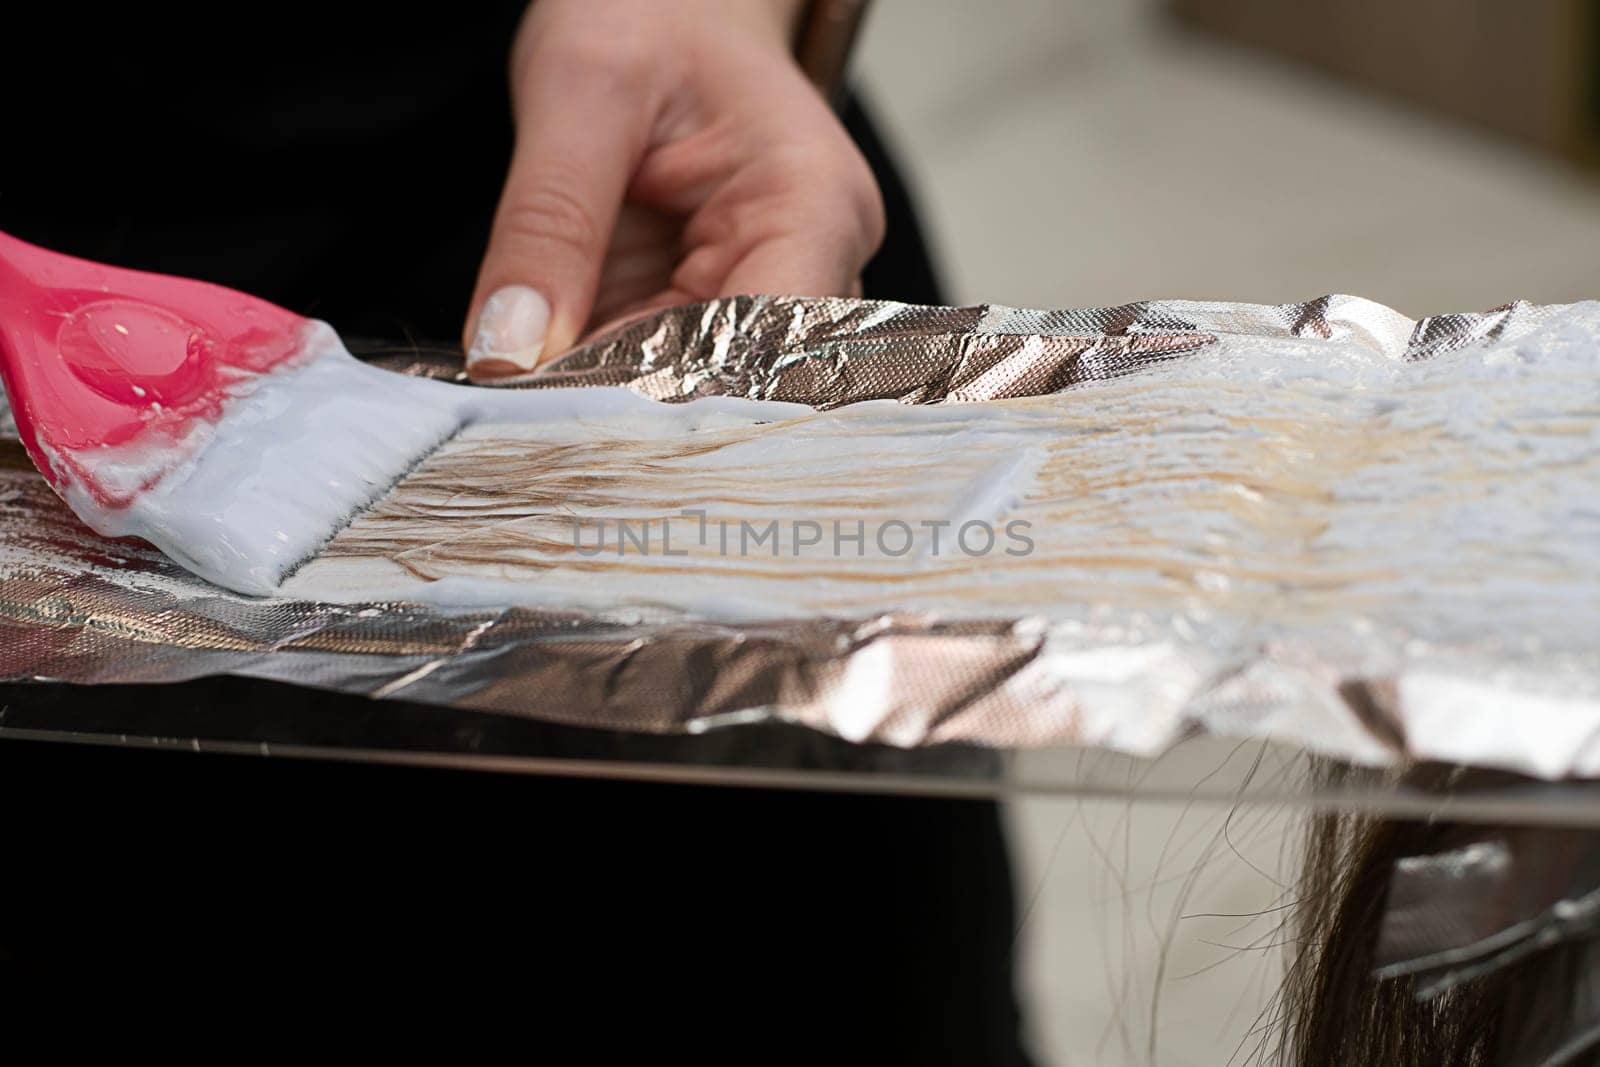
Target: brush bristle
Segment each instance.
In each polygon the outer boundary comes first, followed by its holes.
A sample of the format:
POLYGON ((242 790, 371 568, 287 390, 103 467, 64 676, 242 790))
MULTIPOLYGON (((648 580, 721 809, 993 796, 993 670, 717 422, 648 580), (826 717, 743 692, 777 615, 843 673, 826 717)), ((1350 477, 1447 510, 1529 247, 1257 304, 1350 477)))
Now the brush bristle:
POLYGON ((82 494, 68 502, 100 532, 115 536, 136 535, 152 542, 181 564, 210 580, 238 591, 266 594, 365 507, 384 494, 406 472, 458 429, 461 416, 429 387, 439 386, 368 367, 347 356, 330 329, 314 340, 325 349, 296 366, 260 376, 227 402, 218 420, 196 426, 180 447, 183 454, 152 457, 109 449, 89 459, 103 480, 137 473, 155 461, 163 464, 160 478, 124 508, 101 508, 82 494))

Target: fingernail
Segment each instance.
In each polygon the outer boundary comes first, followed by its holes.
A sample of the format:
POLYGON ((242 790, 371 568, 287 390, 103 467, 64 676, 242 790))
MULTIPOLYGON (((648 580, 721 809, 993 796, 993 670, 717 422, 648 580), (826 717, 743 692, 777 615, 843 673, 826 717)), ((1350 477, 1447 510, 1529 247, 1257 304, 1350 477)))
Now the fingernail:
POLYGON ((526 286, 515 285, 498 289, 485 302, 478 318, 473 339, 467 354, 468 370, 473 376, 494 377, 527 372, 534 368, 543 349, 550 318, 550 304, 540 293, 526 286))

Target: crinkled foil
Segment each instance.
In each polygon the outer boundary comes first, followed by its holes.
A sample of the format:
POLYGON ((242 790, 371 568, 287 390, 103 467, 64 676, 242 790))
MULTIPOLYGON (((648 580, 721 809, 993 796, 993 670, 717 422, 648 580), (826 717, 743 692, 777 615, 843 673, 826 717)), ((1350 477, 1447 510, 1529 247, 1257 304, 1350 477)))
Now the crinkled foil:
POLYGON ((1524 971, 1509 996, 1515 998, 1500 1039, 1504 1062, 1531 1067, 1585 1061, 1600 1044, 1600 860, 1600 835, 1588 830, 1526 826, 1471 830, 1473 840, 1441 852, 1403 858, 1396 863, 1390 881, 1375 952, 1378 979, 1415 976, 1415 997, 1428 1001, 1513 965, 1540 957, 1544 963, 1524 971))
MULTIPOLYGON (((1125 626, 1062 626, 1031 618, 966 623, 902 615, 730 625, 519 609, 462 613, 403 603, 343 604, 241 597, 199 581, 142 543, 101 539, 84 528, 50 492, 13 441, 0 456, 0 539, 9 549, 0 568, 0 677, 71 683, 162 682, 227 672, 369 695, 601 727, 665 733, 768 718, 800 723, 852 739, 920 746, 959 740, 1004 748, 1074 742, 1148 755, 1192 731, 1282 739, 1371 764, 1434 757, 1510 766, 1551 777, 1600 772, 1600 664, 1582 652, 1554 659, 1511 645, 1420 648, 1402 632, 1381 639, 1404 653, 1374 666, 1370 657, 1320 653, 1270 638, 1203 668, 1175 698, 1160 651, 1125 626), (1438 688, 1425 689, 1433 728, 1420 729, 1409 705, 1409 672, 1451 663, 1502 693, 1504 723, 1440 731, 1438 688), (1519 677, 1544 679, 1530 706, 1562 709, 1562 723, 1518 732, 1519 677)), ((1283 306, 1153 302, 1101 309, 1043 312, 989 306, 955 309, 833 299, 737 298, 660 312, 571 355, 528 386, 624 385, 666 402, 717 394, 800 402, 822 408, 887 397, 914 405, 1036 396, 1123 377, 1207 351, 1221 336, 1322 339, 1358 344, 1394 360, 1413 361, 1534 329, 1555 310, 1519 303, 1487 312, 1413 320, 1369 300, 1334 296, 1283 306)), ((457 366, 433 352, 369 348, 362 354, 398 372, 449 377, 457 366)))
POLYGON ((1521 827, 1494 830, 1487 837, 1438 853, 1399 859, 1390 880, 1389 893, 1376 951, 1379 978, 1418 975, 1417 995, 1426 998, 1567 941, 1592 939, 1600 929, 1600 835, 1569 828, 1521 827))

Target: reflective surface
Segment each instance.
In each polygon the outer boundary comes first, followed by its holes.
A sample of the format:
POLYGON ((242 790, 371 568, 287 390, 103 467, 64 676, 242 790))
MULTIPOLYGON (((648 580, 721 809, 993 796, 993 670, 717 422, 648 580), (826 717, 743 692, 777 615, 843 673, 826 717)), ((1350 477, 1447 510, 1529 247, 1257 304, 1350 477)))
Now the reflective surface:
POLYGON ((1159 803, 1255 805, 1412 817, 1577 826, 1600 825, 1600 782, 1538 782, 1509 774, 1431 772, 1425 788, 1405 782, 1400 773, 1352 771, 1332 776, 1299 750, 1263 743, 1193 736, 1151 760, 1068 746, 1011 752, 956 744, 913 749, 848 742, 799 726, 774 723, 726 724, 696 734, 658 735, 581 727, 397 701, 379 701, 246 678, 218 677, 165 685, 78 686, 10 683, 0 686, 0 737, 200 752, 244 753, 269 758, 349 760, 464 768, 490 772, 911 795, 992 797, 1061 796, 1124 798, 1159 803))
MULTIPOLYGON (((341 603, 237 596, 195 580, 145 544, 96 538, 63 510, 17 452, 7 457, 0 488, 0 677, 86 684, 176 683, 226 672, 216 692, 156 688, 148 699, 109 689, 14 689, 4 726, 31 736, 103 735, 315 755, 458 762, 514 769, 955 793, 1050 791, 1307 799, 1300 747, 1398 768, 1428 757, 1521 767, 1554 779, 1592 760, 1594 702, 1592 561, 1572 538, 1540 540, 1542 517, 1573 514, 1570 494, 1547 494, 1552 504, 1487 510, 1524 525, 1482 538, 1520 562, 1515 575, 1487 565, 1432 587, 1437 603, 1409 595, 1428 548, 1407 542, 1405 563, 1376 584, 1368 608, 1343 604, 1320 630, 1303 628, 1317 582, 1225 615, 1235 584, 1190 583, 1143 606, 1111 596, 1063 603, 1076 617, 961 621, 895 613, 737 624, 618 611, 504 610, 442 611, 412 602, 341 603), (1221 773, 1233 741, 1196 760, 1138 758, 1198 731, 1283 744, 1249 777, 1221 773), (310 687, 247 700, 225 686, 265 681, 310 687), (807 726, 850 739, 821 740, 807 726)), ((661 400, 717 394, 802 400, 825 409, 868 398, 930 403, 1023 397, 1067 389, 1090 410, 1094 396, 1183 372, 1214 387, 1241 344, 1264 356, 1243 392, 1277 389, 1286 367, 1361 367, 1352 380, 1315 378, 1334 407, 1359 399, 1361 419, 1393 426, 1386 388, 1397 380, 1458 390, 1453 370, 1474 367, 1524 383, 1482 401, 1549 393, 1548 375, 1520 343, 1550 326, 1555 350, 1593 356, 1587 335, 1563 325, 1565 311, 1524 307, 1414 321, 1366 300, 1330 297, 1279 307, 1161 302, 1064 312, 921 308, 859 301, 738 299, 660 314, 574 355, 533 385, 623 384, 661 400)), ((1397 481, 1314 487, 1314 504, 1402 513, 1418 498, 1395 490, 1408 470, 1429 487, 1427 462, 1451 450, 1421 446, 1392 455, 1397 481)), ((1456 439, 1502 426, 1504 415, 1449 403, 1425 419, 1427 433, 1456 439)), ((1358 777, 1342 782, 1340 802, 1422 813, 1438 804, 1358 777)), ((1537 803, 1475 796, 1450 802, 1541 818, 1584 818, 1560 786, 1537 803)), ((431 353, 369 353, 401 373, 446 374, 456 365, 431 353)), ((1563 465, 1503 455, 1510 470, 1586 472, 1588 452, 1563 465)), ((1386 545, 1337 545, 1347 562, 1395 560, 1386 545)), ((1246 544, 1232 535, 1190 547, 1212 556, 1246 544)), ((1316 529, 1282 531, 1315 561, 1316 529)), ((1298 514, 1292 483, 1271 513, 1298 514)), ((1249 426, 1220 435, 1231 442, 1276 430, 1249 426)), ((1137 483, 1150 464, 1126 459, 1125 479, 1137 483)), ((1354 429, 1317 446, 1360 446, 1354 429)), ((1482 507, 1484 494, 1462 490, 1461 508, 1482 507)), ((1545 483, 1511 478, 1517 492, 1545 483)), ((1582 434, 1555 434, 1576 449, 1582 434)))

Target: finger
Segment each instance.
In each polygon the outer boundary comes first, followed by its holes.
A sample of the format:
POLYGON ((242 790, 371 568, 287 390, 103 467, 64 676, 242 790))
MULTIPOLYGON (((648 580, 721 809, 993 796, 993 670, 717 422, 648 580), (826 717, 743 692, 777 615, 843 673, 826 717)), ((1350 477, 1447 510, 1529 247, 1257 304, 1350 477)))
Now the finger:
POLYGON ((847 293, 883 237, 882 205, 868 170, 849 153, 827 163, 812 157, 803 164, 774 155, 731 179, 697 212, 685 229, 684 240, 689 251, 673 279, 677 286, 709 296, 750 294, 839 295, 847 293))
POLYGON ((670 308, 696 302, 693 296, 680 290, 669 288, 620 310, 616 314, 597 319, 599 324, 588 331, 580 341, 585 344, 643 318, 670 308))
POLYGON ((603 56, 532 56, 518 90, 518 125, 515 150, 469 312, 466 342, 469 375, 477 380, 523 372, 570 346, 588 319, 607 246, 631 173, 646 149, 654 104, 641 79, 603 56))
POLYGON ((668 287, 679 260, 682 220, 629 203, 623 206, 606 253, 588 323, 604 322, 628 310, 668 287))
POLYGON ((859 235, 823 232, 788 232, 772 236, 752 246, 731 266, 719 289, 720 295, 777 294, 808 296, 842 295, 850 292, 869 253, 859 235))

